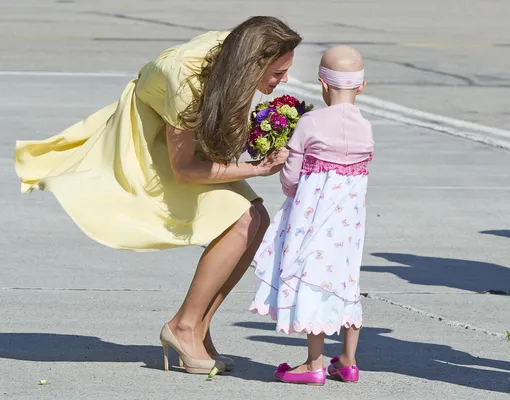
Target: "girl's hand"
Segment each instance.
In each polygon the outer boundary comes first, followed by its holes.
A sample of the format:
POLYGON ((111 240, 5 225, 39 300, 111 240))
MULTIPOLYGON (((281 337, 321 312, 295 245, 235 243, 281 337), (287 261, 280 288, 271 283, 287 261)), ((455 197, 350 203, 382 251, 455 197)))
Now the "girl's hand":
POLYGON ((260 176, 269 176, 274 174, 278 172, 283 168, 286 161, 289 155, 289 149, 285 147, 271 153, 261 160, 258 166, 260 172, 260 176))

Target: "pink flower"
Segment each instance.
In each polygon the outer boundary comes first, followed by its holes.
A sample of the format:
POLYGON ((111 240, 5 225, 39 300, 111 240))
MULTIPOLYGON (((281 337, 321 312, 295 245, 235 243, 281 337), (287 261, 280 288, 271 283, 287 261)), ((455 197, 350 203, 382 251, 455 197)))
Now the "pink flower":
POLYGON ((264 135, 264 132, 259 128, 261 127, 257 127, 252 133, 253 137, 256 139, 259 137, 264 135))
POLYGON ((287 121, 285 117, 277 113, 273 113, 272 115, 271 113, 270 120, 272 124, 273 128, 273 129, 277 130, 281 128, 286 128, 287 124, 287 121))
POLYGON ((264 132, 259 128, 261 127, 256 127, 249 135, 248 142, 251 143, 255 143, 255 142, 259 137, 264 136, 264 132))
POLYGON ((270 150, 281 146, 292 134, 295 129, 289 129, 291 125, 294 126, 296 121, 292 118, 292 125, 287 118, 279 113, 278 109, 284 106, 295 107, 298 112, 298 118, 308 110, 312 109, 312 105, 306 106, 304 101, 300 101, 291 95, 286 95, 276 98, 270 102, 259 103, 251 113, 248 124, 249 133, 247 139, 246 146, 246 150, 253 159, 258 159, 262 156, 261 151, 261 147, 266 148, 269 142, 270 150), (257 145, 257 139, 264 138, 269 140, 262 142, 257 145), (261 128, 261 123, 264 128, 264 132, 261 128))

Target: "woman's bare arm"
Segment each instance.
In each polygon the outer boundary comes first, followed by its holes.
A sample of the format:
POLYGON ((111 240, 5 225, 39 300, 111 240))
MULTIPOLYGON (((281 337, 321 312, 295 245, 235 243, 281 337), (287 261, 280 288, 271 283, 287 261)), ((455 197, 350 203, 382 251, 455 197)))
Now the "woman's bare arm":
POLYGON ((256 162, 247 162, 231 163, 226 166, 221 164, 208 161, 197 160, 194 156, 195 148, 195 136, 193 131, 183 131, 167 124, 166 132, 166 136, 170 162, 175 176, 177 180, 183 183, 210 184, 231 182, 246 179, 257 176, 268 176, 280 171, 284 164, 288 155, 288 150, 284 149, 278 152, 272 154, 262 161, 256 162))

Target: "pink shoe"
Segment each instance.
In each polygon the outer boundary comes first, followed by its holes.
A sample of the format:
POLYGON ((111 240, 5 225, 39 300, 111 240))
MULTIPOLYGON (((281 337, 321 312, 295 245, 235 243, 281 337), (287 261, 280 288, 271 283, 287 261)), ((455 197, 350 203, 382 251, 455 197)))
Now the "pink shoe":
POLYGON ((331 361, 328 367, 328 372, 331 376, 340 380, 344 382, 353 383, 358 382, 359 378, 359 368, 355 365, 337 368, 333 365, 339 361, 339 357, 334 357, 331 361))
POLYGON ((292 373, 288 372, 292 369, 287 363, 282 363, 284 364, 280 364, 274 374, 277 379, 282 382, 288 383, 301 384, 314 385, 321 386, 325 384, 326 378, 326 372, 325 368, 319 369, 314 371, 303 373, 292 373))

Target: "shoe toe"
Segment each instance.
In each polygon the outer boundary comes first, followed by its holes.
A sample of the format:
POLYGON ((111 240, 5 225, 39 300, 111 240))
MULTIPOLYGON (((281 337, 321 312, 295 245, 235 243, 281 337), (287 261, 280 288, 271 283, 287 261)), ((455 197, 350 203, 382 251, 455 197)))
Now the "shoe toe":
POLYGON ((215 359, 215 363, 214 367, 218 369, 221 373, 222 372, 226 371, 227 367, 225 363, 223 361, 215 359))
POLYGON ((226 370, 232 370, 236 365, 235 361, 232 359, 228 357, 220 355, 220 356, 215 357, 215 359, 224 363, 226 367, 226 370))

